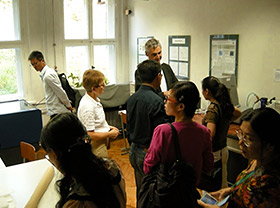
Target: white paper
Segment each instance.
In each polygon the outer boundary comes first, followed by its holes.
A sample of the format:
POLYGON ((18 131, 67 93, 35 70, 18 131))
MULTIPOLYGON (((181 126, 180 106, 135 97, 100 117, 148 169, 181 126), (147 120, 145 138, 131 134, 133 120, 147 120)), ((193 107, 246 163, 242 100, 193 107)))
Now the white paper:
POLYGON ((170 60, 179 60, 178 47, 170 46, 170 60))
POLYGON ((178 75, 178 62, 176 62, 170 61, 169 64, 173 71, 175 75, 178 75))
POLYGON ((179 47, 179 60, 182 61, 188 61, 188 53, 189 47, 179 47))
POLYGON ((172 44, 186 44, 185 41, 186 41, 185 38, 172 38, 172 44))
POLYGON ((179 65, 179 74, 178 72, 179 76, 188 77, 188 63, 182 62, 180 62, 179 65))

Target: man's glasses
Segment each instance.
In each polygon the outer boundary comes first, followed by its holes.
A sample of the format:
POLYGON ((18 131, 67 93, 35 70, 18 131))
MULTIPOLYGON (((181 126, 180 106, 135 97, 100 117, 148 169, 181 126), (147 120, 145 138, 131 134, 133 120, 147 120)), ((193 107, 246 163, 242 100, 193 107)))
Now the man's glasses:
POLYGON ((244 136, 241 130, 236 130, 236 134, 239 140, 243 140, 242 141, 246 147, 251 147, 249 146, 253 143, 249 140, 249 136, 247 135, 244 136))
POLYGON ((166 95, 165 97, 165 101, 169 101, 173 103, 178 103, 180 102, 173 99, 169 98, 169 95, 166 95))

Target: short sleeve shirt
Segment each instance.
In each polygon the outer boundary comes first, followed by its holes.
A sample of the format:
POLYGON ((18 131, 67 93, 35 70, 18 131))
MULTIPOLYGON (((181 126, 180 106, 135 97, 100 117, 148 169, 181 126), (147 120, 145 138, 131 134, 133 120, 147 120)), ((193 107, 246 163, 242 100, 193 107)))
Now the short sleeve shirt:
POLYGON ((78 112, 78 117, 84 126, 86 127, 87 131, 104 132, 108 132, 110 129, 108 124, 106 120, 105 119, 105 115, 102 104, 101 104, 99 99, 97 97, 97 101, 95 100, 87 94, 85 94, 82 98, 79 105, 78 112))

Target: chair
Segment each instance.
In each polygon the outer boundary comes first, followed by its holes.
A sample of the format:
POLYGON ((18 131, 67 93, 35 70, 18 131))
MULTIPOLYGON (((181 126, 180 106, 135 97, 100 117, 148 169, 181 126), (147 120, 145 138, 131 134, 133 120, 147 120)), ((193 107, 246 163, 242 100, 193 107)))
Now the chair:
POLYGON ((23 158, 23 162, 26 162, 26 160, 30 161, 34 161, 36 158, 36 151, 35 147, 31 144, 21 141, 20 143, 20 147, 21 157, 23 158))
POLYGON ((41 147, 40 148, 37 152, 36 150, 36 154, 35 157, 36 155, 36 160, 43 159, 44 159, 46 154, 47 154, 45 150, 41 147))
POLYGON ((40 159, 44 159, 46 154, 46 152, 43 148, 39 147, 41 148, 37 151, 36 152, 36 148, 31 144, 21 141, 20 144, 21 157, 23 158, 23 162, 30 161, 38 160, 40 159))
POLYGON ((126 111, 121 111, 117 112, 119 113, 121 120, 122 132, 124 141, 125 147, 120 150, 124 153, 121 153, 121 155, 124 155, 129 153, 129 147, 127 147, 126 134, 126 126, 127 122, 126 111))

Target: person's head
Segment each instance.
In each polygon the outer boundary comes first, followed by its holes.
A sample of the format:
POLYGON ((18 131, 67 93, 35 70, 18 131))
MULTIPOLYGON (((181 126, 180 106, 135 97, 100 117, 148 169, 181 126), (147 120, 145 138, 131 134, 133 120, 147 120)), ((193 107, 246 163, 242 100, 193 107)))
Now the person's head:
POLYGON ((238 132, 239 142, 240 148, 244 157, 250 159, 257 159, 262 163, 266 163, 273 158, 277 156, 276 160, 280 160, 280 141, 277 137, 278 133, 278 129, 280 125, 280 114, 271 108, 262 108, 253 110, 247 114, 241 117, 242 123, 240 127, 240 131, 238 132))
POLYGON ((165 102, 165 106, 166 114, 171 116, 176 116, 179 111, 180 114, 180 112, 184 114, 184 116, 188 118, 192 118, 194 115, 196 108, 197 110, 198 103, 200 99, 199 92, 196 86, 193 82, 187 81, 180 81, 176 83, 170 88, 169 93, 166 97, 165 102))
POLYGON ((91 152, 91 148, 88 139, 87 132, 82 124, 79 120, 74 114, 70 113, 62 113, 64 114, 59 114, 50 120, 46 126, 42 130, 41 134, 40 143, 43 148, 47 153, 51 162, 55 165, 58 169, 67 174, 71 165, 69 163, 72 159, 78 155, 78 152, 83 151, 91 152))
POLYGON ((102 94, 104 91, 105 84, 104 81, 104 74, 101 72, 97 70, 89 69, 90 70, 86 70, 83 75, 83 86, 87 92, 91 92, 94 91, 98 95, 102 94))
POLYGON ((62 207, 68 199, 67 197, 71 190, 72 185, 75 184, 81 185, 90 196, 89 199, 93 201, 99 207, 118 207, 119 203, 113 190, 112 184, 113 184, 112 177, 103 160, 92 153, 90 139, 85 128, 77 117, 71 113, 63 113, 57 115, 50 120, 46 126, 42 129, 40 141, 42 147, 46 151, 50 161, 63 173, 64 177, 56 182, 59 188, 60 195, 61 197, 56 207, 62 207))
POLYGON ((33 51, 29 56, 28 60, 29 60, 31 64, 34 68, 36 71, 40 71, 45 67, 46 63, 45 63, 43 54, 39 51, 33 51))
POLYGON ((161 76, 162 78, 161 69, 161 65, 157 62, 153 60, 145 60, 137 66, 137 69, 138 71, 143 84, 147 83, 150 84, 155 83, 153 84, 157 85, 159 85, 155 87, 157 88, 160 86, 161 82, 161 76))
POLYGON ((162 49, 161 45, 159 41, 153 38, 149 40, 148 40, 145 45, 145 52, 147 57, 148 55, 149 60, 154 60, 160 63, 160 61, 162 57, 162 49))
POLYGON ((202 80, 202 93, 205 99, 208 100, 212 101, 213 99, 217 101, 221 106, 224 116, 230 120, 232 118, 232 114, 234 110, 234 107, 231 101, 231 100, 228 88, 215 77, 213 76, 208 76, 202 80))

